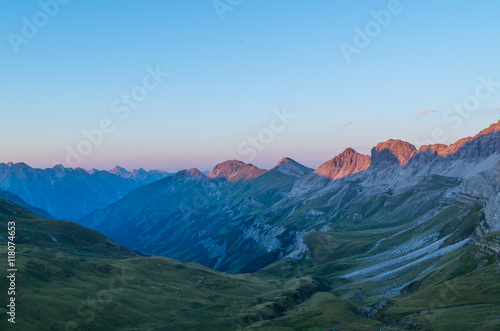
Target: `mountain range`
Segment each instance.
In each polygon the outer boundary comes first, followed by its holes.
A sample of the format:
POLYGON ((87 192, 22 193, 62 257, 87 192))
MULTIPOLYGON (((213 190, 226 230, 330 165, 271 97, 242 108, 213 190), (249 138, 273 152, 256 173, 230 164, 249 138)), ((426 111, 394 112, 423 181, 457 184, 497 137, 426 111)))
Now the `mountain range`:
MULTIPOLYGON (((194 169, 182 172, 132 191, 122 199, 81 219, 80 224, 96 229, 115 239, 118 243, 135 250, 200 263, 217 270, 235 272, 254 272, 286 256, 301 257, 311 255, 310 249, 304 246, 305 235, 318 231, 323 236, 330 231, 347 227, 354 228, 358 223, 365 227, 402 227, 397 223, 390 223, 391 219, 406 220, 419 217, 429 217, 441 211, 443 207, 457 205, 456 199, 463 199, 460 191, 468 180, 485 171, 494 169, 500 160, 500 121, 475 136, 461 140, 449 146, 439 145, 422 146, 418 151, 411 143, 398 140, 391 140, 379 144, 372 149, 371 156, 362 155, 350 148, 325 163, 314 171, 288 158, 283 159, 272 169, 267 171, 236 160, 224 162, 218 165, 206 176, 194 169), (398 202, 396 211, 389 208, 393 200, 398 202), (425 204, 415 196, 420 196, 429 204, 425 204), (418 213, 422 205, 426 206, 418 213)), ((434 229, 438 234, 432 243, 447 235, 439 229, 434 229)), ((467 235, 455 233, 458 238, 467 235)))
POLYGON ((33 169, 24 164, 0 165, 4 185, 11 189, 0 191, 0 248, 7 255, 7 221, 16 221, 19 271, 20 301, 33 300, 37 305, 19 305, 19 324, 26 329, 121 329, 308 330, 461 330, 472 329, 497 330, 500 326, 500 282, 500 126, 498 122, 474 136, 462 139, 449 146, 439 144, 417 147, 407 142, 391 140, 377 144, 368 157, 349 148, 314 170, 284 157, 272 169, 266 170, 236 160, 224 161, 207 174, 193 168, 158 179, 156 171, 150 174, 152 182, 142 185, 138 181, 149 177, 117 167, 109 172, 55 167, 51 169, 33 169), (72 222, 53 220, 54 210, 74 215, 88 214, 72 222), (41 203, 50 207, 68 205, 66 209, 39 209, 41 203), (79 199, 86 202, 85 208, 74 202, 79 199))
POLYGON ((97 209, 101 209, 118 200, 131 190, 140 186, 171 175, 167 172, 155 171, 146 172, 143 168, 129 172, 122 168, 116 167, 109 171, 90 170, 66 168, 61 165, 57 165, 52 168, 42 169, 35 169, 24 163, 10 163, 0 163, 0 188, 21 197, 30 205, 44 210, 60 219, 78 219, 97 209))

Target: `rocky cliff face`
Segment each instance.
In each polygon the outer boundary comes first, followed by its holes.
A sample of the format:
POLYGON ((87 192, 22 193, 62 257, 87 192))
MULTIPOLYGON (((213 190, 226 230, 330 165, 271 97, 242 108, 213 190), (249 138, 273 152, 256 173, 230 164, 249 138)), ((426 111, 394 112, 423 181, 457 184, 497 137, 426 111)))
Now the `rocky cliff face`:
POLYGON ((486 221, 478 230, 480 235, 492 232, 500 231, 500 163, 498 163, 495 169, 483 172, 464 181, 460 188, 460 193, 479 200, 485 207, 485 213, 486 221))
POLYGON ((450 146, 443 144, 435 144, 431 145, 423 145, 419 148, 418 153, 419 154, 423 153, 438 154, 447 149, 450 146))
POLYGON ((491 155, 498 152, 500 145, 500 121, 499 121, 479 133, 473 137, 464 138, 458 141, 439 153, 439 156, 447 158, 451 157, 455 158, 469 158, 467 159, 488 157, 491 155))
POLYGON ((418 153, 423 153, 430 152, 442 158, 448 158, 452 157, 457 158, 486 157, 497 152, 500 145, 500 121, 493 124, 485 130, 483 130, 473 137, 469 137, 463 138, 448 146, 443 144, 427 145, 421 146, 418 153))
POLYGON ((492 169, 500 159, 500 122, 499 122, 482 131, 473 137, 469 137, 461 139, 450 146, 442 145, 436 145, 422 146, 417 154, 410 160, 402 171, 408 176, 425 176, 434 174, 453 177, 468 178, 486 170, 492 169))

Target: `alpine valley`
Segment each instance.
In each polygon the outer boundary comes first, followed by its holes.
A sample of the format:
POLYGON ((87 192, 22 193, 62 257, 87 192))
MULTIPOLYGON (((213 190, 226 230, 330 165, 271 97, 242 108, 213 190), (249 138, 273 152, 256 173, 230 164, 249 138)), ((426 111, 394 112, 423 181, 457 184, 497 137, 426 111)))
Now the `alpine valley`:
MULTIPOLYGON (((500 121, 472 137, 464 138, 449 146, 440 144, 417 147, 407 142, 392 139, 375 145, 369 157, 349 148, 314 170, 285 157, 268 171, 236 160, 224 161, 206 175, 195 168, 174 173, 139 170, 130 172, 118 167, 110 171, 71 169, 58 166, 48 169, 34 169, 24 164, 0 164, 0 250, 7 255, 7 222, 16 221, 18 307, 16 325, 21 330, 403 330, 500 330, 500 121)), ((1 288, 8 288, 8 279, 2 277, 1 288)), ((1 304, 0 313, 6 314, 6 306, 1 304)))

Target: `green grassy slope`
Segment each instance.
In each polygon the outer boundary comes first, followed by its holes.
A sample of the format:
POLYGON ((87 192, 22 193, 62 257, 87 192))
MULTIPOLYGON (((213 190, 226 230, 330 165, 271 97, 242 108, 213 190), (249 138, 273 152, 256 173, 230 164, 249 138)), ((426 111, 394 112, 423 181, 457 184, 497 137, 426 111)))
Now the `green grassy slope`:
MULTIPOLYGON (((285 312, 292 311, 315 294, 325 290, 310 277, 286 280, 269 275, 255 274, 230 275, 218 272, 196 264, 184 263, 168 258, 142 257, 117 245, 108 238, 95 231, 80 226, 71 222, 38 219, 34 214, 0 198, 0 255, 6 257, 6 222, 16 221, 17 263, 16 295, 17 309, 16 330, 148 330, 234 330, 243 328, 258 322, 283 316, 285 312)), ((12 326, 3 317, 0 321, 0 330, 12 330, 12 326)), ((6 316, 6 298, 2 297, 0 316, 6 316)), ((7 281, 3 276, 0 282, 0 288, 7 288, 7 281)), ((2 270, 6 267, 2 258, 2 270)))

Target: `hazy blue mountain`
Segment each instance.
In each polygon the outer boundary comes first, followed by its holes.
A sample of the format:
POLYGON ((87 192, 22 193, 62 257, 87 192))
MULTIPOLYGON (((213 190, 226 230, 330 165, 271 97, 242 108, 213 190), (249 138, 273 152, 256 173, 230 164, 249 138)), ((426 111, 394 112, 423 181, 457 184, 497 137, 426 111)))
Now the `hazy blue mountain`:
POLYGON ((75 169, 66 168, 61 165, 45 169, 34 169, 24 163, 10 164, 2 164, 0 166, 0 188, 19 196, 28 204, 44 210, 58 218, 65 219, 77 219, 97 209, 103 208, 118 200, 131 190, 145 183, 160 178, 165 174, 152 173, 143 178, 138 172, 135 178, 123 178, 106 171, 99 171, 95 169, 88 171, 79 168, 75 169))
POLYGON ((172 175, 171 173, 156 170, 148 171, 141 169, 129 171, 118 166, 109 171, 103 171, 95 169, 90 170, 66 168, 61 165, 57 165, 52 168, 42 169, 35 169, 24 163, 14 164, 10 162, 6 164, 0 163, 0 188, 19 196, 29 204, 35 207, 40 208, 61 219, 77 219, 97 209, 101 209, 118 200, 131 190, 141 186, 172 175))

